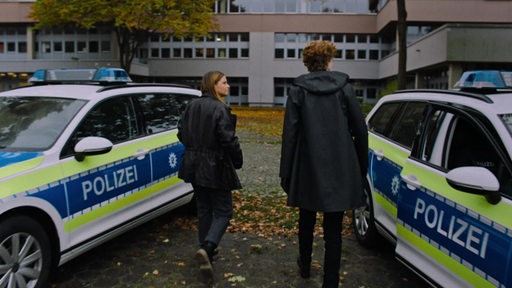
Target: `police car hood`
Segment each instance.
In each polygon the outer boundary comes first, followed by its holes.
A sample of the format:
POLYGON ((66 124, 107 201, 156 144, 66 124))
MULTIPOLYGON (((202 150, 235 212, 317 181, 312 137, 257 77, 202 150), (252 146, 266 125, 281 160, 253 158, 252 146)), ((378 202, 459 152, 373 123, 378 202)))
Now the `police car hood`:
POLYGON ((35 159, 43 155, 43 153, 39 152, 0 152, 0 179, 14 174, 26 170, 33 168, 39 165, 42 162, 35 159))
POLYGON ((306 74, 301 75, 294 80, 294 84, 298 86, 303 88, 309 92, 316 95, 320 95, 331 94, 341 89, 347 82, 349 78, 347 74, 341 72, 335 71, 320 71, 316 72, 313 72, 306 74))

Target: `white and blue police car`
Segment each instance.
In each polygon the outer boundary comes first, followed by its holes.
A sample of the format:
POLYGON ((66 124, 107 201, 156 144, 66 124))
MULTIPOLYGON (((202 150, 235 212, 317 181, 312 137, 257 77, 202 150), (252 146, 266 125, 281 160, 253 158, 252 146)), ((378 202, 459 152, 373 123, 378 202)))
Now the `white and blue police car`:
POLYGON ((134 84, 123 69, 101 68, 97 69, 64 69, 36 71, 31 79, 32 85, 0 93, 0 287, 48 287, 52 270, 84 252, 140 224, 177 207, 191 203, 193 196, 193 188, 176 177, 184 149, 177 137, 177 122, 187 103, 200 96, 200 91, 185 86, 158 84, 134 84))
POLYGON ((364 246, 371 247, 377 245, 382 235, 394 244, 397 259, 413 270, 431 285, 437 287, 502 287, 512 287, 512 88, 512 72, 492 71, 468 71, 463 74, 456 90, 418 90, 400 91, 382 98, 367 116, 367 123, 369 131, 369 165, 366 184, 367 206, 354 211, 354 228, 357 240, 364 246))

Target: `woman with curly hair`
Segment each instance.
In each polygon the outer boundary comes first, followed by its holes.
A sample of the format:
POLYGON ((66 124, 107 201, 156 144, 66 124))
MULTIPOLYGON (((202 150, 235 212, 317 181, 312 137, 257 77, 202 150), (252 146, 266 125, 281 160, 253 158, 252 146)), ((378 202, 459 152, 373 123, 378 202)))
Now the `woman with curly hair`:
POLYGON ((367 129, 361 109, 352 87, 348 82, 349 76, 343 72, 332 71, 332 60, 336 53, 336 46, 328 41, 313 41, 303 49, 303 61, 309 72, 296 78, 288 95, 283 130, 280 170, 281 186, 288 196, 287 205, 299 208, 299 254, 297 261, 302 278, 310 278, 310 273, 313 235, 317 212, 322 212, 325 249, 323 272, 323 288, 338 288, 341 257, 342 231, 342 220, 344 211, 364 206, 362 181, 367 169, 368 138, 367 129))

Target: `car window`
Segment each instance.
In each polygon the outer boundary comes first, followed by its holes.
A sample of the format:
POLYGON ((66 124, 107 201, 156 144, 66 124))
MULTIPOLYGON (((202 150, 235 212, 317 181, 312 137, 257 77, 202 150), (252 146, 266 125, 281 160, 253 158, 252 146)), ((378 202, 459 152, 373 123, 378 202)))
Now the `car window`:
POLYGON ((373 132, 377 133, 384 136, 387 136, 387 132, 388 128, 393 121, 392 120, 396 114, 402 103, 387 103, 380 106, 380 107, 370 119, 368 125, 368 129, 373 132))
POLYGON ((134 109, 130 97, 117 97, 100 103, 89 112, 75 131, 65 147, 62 154, 64 156, 73 154, 75 144, 82 139, 89 136, 95 136, 107 138, 115 144, 130 140, 139 137, 141 133, 138 128, 134 109))
POLYGON ((145 133, 150 134, 157 133, 176 128, 181 115, 187 104, 191 101, 193 96, 185 94, 161 94, 147 93, 149 94, 137 95, 135 98, 142 110, 145 133))
POLYGON ((406 106, 402 107, 402 113, 400 117, 394 122, 392 128, 389 133, 389 138, 394 141, 408 148, 411 148, 415 137, 417 133, 424 116, 424 112, 427 106, 427 104, 423 102, 409 102, 406 106))
POLYGON ((42 151, 50 148, 79 110, 87 102, 82 100, 45 97, 0 97, 0 150, 7 151, 42 151))
POLYGON ((427 123, 423 146, 422 159, 441 168, 446 171, 459 167, 468 166, 477 166, 486 168, 496 176, 500 183, 500 191, 505 194, 512 196, 512 179, 510 171, 506 167, 504 160, 497 151, 495 146, 481 127, 471 120, 465 117, 448 112, 440 109, 431 113, 427 123))

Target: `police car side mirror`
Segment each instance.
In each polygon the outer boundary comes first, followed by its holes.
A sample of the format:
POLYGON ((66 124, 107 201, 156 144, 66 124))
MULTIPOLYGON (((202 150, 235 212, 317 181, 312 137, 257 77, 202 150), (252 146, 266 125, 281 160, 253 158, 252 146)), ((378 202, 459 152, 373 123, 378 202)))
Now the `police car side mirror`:
POLYGON ((75 154, 75 159, 80 162, 84 160, 86 156, 93 155, 97 155, 104 154, 110 152, 114 144, 109 140, 105 138, 101 137, 90 136, 82 139, 76 144, 74 148, 75 154))
POLYGON ((494 205, 500 202, 501 198, 499 191, 500 185, 498 180, 495 175, 486 168, 474 166, 468 166, 466 167, 460 167, 449 171, 446 176, 447 181, 449 185, 458 190, 469 193, 481 195, 485 196, 485 197, 489 203, 494 205))

